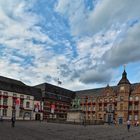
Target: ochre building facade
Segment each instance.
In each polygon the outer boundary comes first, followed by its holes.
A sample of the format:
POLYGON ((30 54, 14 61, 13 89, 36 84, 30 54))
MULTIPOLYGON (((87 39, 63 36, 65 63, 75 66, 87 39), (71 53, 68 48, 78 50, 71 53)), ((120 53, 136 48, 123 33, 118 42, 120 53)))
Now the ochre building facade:
POLYGON ((127 78, 127 74, 125 70, 123 71, 122 77, 117 86, 110 86, 108 85, 104 88, 95 89, 78 91, 77 90, 76 95, 79 99, 80 97, 80 103, 82 111, 83 111, 85 120, 87 121, 102 120, 109 123, 115 122, 119 124, 125 124, 128 119, 132 121, 132 123, 135 123, 136 121, 140 121, 140 83, 131 84, 127 78))

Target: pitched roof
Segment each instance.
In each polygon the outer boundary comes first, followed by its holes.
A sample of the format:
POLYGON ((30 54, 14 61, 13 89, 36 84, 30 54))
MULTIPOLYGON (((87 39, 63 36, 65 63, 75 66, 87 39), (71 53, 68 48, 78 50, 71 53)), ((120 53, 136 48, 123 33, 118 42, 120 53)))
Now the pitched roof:
MULTIPOLYGON (((92 89, 84 90, 76 91, 76 96, 80 96, 78 97, 85 96, 90 96, 95 97, 102 96, 103 92, 106 88, 107 87, 103 87, 103 88, 92 89)), ((140 87, 140 83, 132 83, 134 84, 130 84, 130 89, 131 87, 130 91, 131 89, 130 94, 134 94, 136 93, 132 91, 136 90, 134 89, 137 88, 139 85, 140 87)), ((118 93, 118 86, 110 86, 110 89, 111 87, 116 94, 118 93)))
POLYGON ((60 87, 47 83, 43 83, 35 86, 34 87, 40 88, 41 89, 43 93, 41 94, 44 94, 45 97, 45 94, 50 92, 53 93, 60 95, 66 96, 72 98, 76 97, 75 96, 75 92, 64 88, 60 87))
POLYGON ((23 94, 34 96, 35 100, 41 100, 42 96, 41 98, 41 90, 36 88, 25 85, 23 82, 13 79, 1 76, 0 77, 0 90, 4 90, 6 91, 18 93, 23 94))
POLYGON ((117 86, 108 86, 106 87, 105 87, 93 89, 84 90, 76 91, 76 96, 80 96, 78 97, 85 96, 90 96, 95 97, 102 96, 104 92, 104 90, 106 90, 108 88, 112 89, 114 92, 115 94, 117 91, 117 86))
POLYGON ((11 84, 22 85, 26 85, 24 83, 18 80, 12 79, 7 77, 1 76, 0 77, 0 82, 3 82, 11 84))

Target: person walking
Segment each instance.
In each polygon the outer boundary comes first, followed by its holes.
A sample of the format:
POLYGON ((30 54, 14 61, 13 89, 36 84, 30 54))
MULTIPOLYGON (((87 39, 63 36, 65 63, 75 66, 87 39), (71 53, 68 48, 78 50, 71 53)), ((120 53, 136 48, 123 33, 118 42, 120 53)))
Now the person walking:
POLYGON ((13 127, 15 127, 15 117, 12 117, 11 120, 12 124, 10 125, 13 127))
POLYGON ((130 120, 128 120, 127 123, 127 128, 128 132, 129 132, 131 124, 130 120))

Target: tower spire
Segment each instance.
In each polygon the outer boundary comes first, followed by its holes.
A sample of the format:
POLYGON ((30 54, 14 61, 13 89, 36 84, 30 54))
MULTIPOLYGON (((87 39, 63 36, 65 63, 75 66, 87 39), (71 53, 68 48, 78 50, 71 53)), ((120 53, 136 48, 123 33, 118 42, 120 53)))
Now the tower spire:
POLYGON ((126 64, 122 65, 124 66, 124 72, 126 69, 126 64))
POLYGON ((123 84, 130 84, 129 80, 127 78, 127 74, 125 70, 126 69, 126 65, 124 65, 124 72, 122 73, 122 77, 118 84, 118 85, 123 84))

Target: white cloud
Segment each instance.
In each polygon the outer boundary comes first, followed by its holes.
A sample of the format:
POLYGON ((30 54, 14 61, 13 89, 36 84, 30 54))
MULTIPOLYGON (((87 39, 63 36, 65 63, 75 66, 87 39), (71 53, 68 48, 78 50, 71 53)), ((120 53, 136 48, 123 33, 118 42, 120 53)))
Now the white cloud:
POLYGON ((99 3, 94 9, 90 11, 85 8, 84 3, 82 0, 77 1, 73 0, 74 1, 68 0, 67 1, 66 3, 65 0, 59 0, 57 5, 56 6, 56 11, 66 15, 69 20, 73 35, 79 35, 83 34, 96 33, 104 29, 108 29, 112 26, 119 26, 119 24, 122 24, 129 20, 134 19, 140 18, 140 14, 139 9, 140 1, 138 0, 133 1, 131 0, 124 0, 122 3, 122 0, 107 0, 99 1, 99 3))
POLYGON ((110 0, 99 1, 97 5, 94 9, 89 10, 89 8, 85 7, 83 0, 59 0, 55 7, 55 11, 59 12, 65 19, 68 19, 71 32, 71 34, 63 36, 59 29, 60 27, 62 31, 68 29, 67 25, 63 27, 67 23, 60 20, 58 15, 53 16, 53 21, 58 22, 54 24, 43 19, 48 16, 42 16, 32 11, 33 5, 36 0, 27 1, 15 0, 12 1, 8 0, 0 0, 0 44, 2 48, 0 51, 1 56, 0 61, 1 75, 19 79, 31 85, 40 84, 38 83, 47 82, 57 84, 56 78, 60 78, 62 82, 62 86, 72 89, 87 88, 91 87, 92 85, 97 87, 97 83, 100 84, 108 83, 112 80, 114 67, 122 65, 124 63, 129 63, 133 61, 139 61, 139 53, 138 48, 140 43, 138 38, 139 36, 139 27, 138 22, 130 28, 128 26, 128 21, 132 21, 140 17, 138 6, 139 1, 135 0, 133 3, 129 0, 125 1, 117 0, 112 1, 110 0), (45 31, 38 23, 44 21, 51 26, 56 26, 58 34, 54 30, 45 31), (55 36, 55 42, 49 35, 49 31, 52 31, 53 36, 55 36), (129 8, 130 4, 132 8, 129 8), (124 53, 128 53, 125 56, 124 53))
POLYGON ((140 42, 139 38, 140 34, 140 24, 136 24, 135 26, 130 27, 126 33, 126 35, 125 35, 123 40, 111 49, 106 52, 105 56, 104 56, 106 64, 110 67, 117 67, 121 65, 134 62, 139 61, 140 61, 140 48, 139 46, 140 42))

